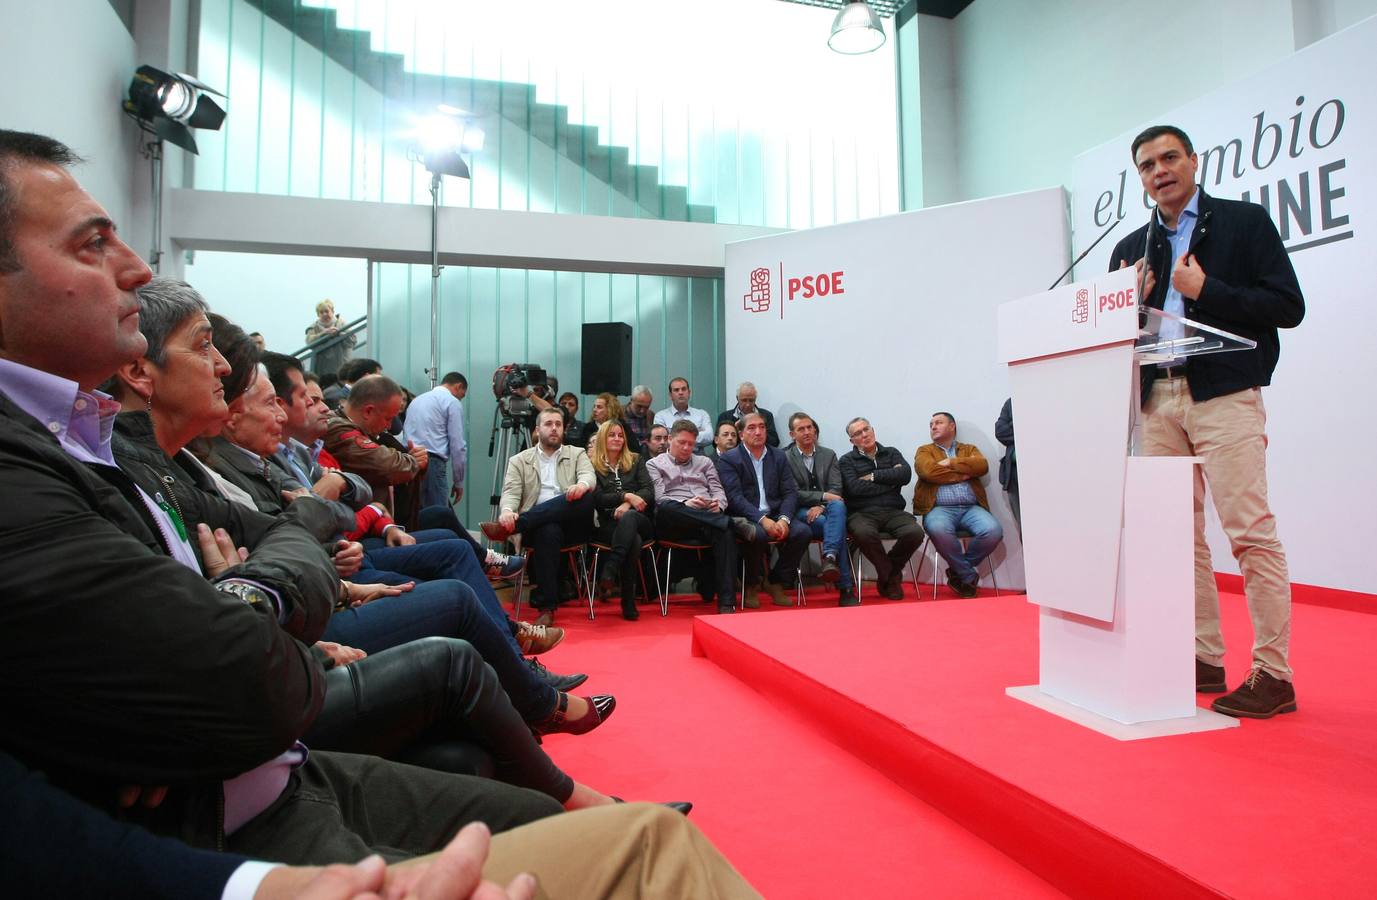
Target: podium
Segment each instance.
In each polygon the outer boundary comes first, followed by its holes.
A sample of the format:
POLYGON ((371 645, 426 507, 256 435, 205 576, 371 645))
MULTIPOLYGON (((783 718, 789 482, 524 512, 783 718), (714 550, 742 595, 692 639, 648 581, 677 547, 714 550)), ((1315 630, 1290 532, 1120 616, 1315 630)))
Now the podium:
POLYGON ((1008 688, 1007 694, 1122 740, 1237 726, 1238 720, 1197 707, 1194 685, 1193 458, 1132 456, 1131 443, 1139 406, 1139 365, 1160 365, 1189 354, 1248 348, 1252 341, 1157 310, 1138 310, 1136 273, 1130 268, 1001 305, 999 311, 999 356, 1009 367, 1016 426, 1027 599, 1039 607, 1039 684, 1008 688))

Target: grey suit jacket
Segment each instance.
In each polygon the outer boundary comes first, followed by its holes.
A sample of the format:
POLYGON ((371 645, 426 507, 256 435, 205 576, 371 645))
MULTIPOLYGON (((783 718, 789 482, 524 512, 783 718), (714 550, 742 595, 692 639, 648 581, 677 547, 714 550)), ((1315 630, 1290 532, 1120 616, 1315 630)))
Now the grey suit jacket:
POLYGON ((808 490, 809 476, 802 455, 796 445, 791 445, 785 452, 791 466, 798 488, 799 508, 804 509, 822 504, 822 494, 827 491, 842 496, 842 481, 837 454, 833 450, 816 444, 813 457, 814 465, 814 473, 821 490, 808 490))
MULTIPOLYGON (((230 482, 248 493, 260 511, 269 515, 278 515, 286 509, 286 502, 281 495, 281 491, 294 489, 298 486, 294 480, 289 480, 283 470, 262 457, 252 457, 223 437, 212 438, 210 453, 205 463, 230 482)), ((354 514, 349 507, 337 501, 322 500, 335 516, 337 530, 341 532, 352 531, 356 526, 354 514)))

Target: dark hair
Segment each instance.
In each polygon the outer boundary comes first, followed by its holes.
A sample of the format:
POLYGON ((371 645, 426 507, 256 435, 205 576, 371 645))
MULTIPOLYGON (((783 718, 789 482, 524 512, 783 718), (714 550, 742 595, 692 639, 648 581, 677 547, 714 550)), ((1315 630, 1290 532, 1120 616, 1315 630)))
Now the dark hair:
POLYGON ((1137 151, 1143 144, 1164 136, 1174 136, 1181 142, 1188 156, 1194 152, 1192 142, 1185 132, 1176 126, 1166 125, 1155 125, 1146 129, 1136 136, 1131 145, 1131 156, 1136 166, 1137 160, 1137 151))
POLYGON ((371 404, 381 404, 402 395, 401 387, 389 377, 378 373, 361 377, 353 386, 345 401, 352 409, 371 404))
POLYGON ((293 356, 272 351, 264 351, 261 356, 261 363, 265 366, 276 395, 290 406, 292 402, 292 382, 288 374, 294 370, 304 375, 304 368, 300 360, 293 356))
POLYGON ((155 274, 150 281, 136 290, 140 308, 139 327, 147 342, 147 348, 143 356, 152 363, 161 367, 165 362, 165 347, 168 337, 190 317, 207 313, 210 308, 196 290, 183 281, 155 274))
POLYGON ((678 376, 671 379, 668 383, 668 390, 672 391, 674 383, 682 381, 684 383, 685 387, 691 389, 688 379, 682 376, 678 376))
POLYGON ((319 384, 321 381, 320 377, 315 373, 311 371, 303 370, 302 374, 303 376, 303 380, 307 383, 314 383, 319 384))
POLYGON ((212 312, 206 314, 212 328, 212 343, 231 366, 231 371, 221 378, 225 390, 224 401, 231 404, 251 386, 257 374, 260 352, 250 337, 238 326, 219 314, 212 312))
POLYGON ((933 412, 932 416, 935 417, 940 415, 946 417, 949 422, 955 427, 955 417, 951 413, 944 411, 933 412))
POLYGON ((0 129, 0 273, 19 271, 22 267, 14 242, 13 229, 17 215, 15 189, 10 180, 10 173, 17 163, 50 164, 65 167, 82 162, 81 158, 65 145, 49 137, 32 133, 0 129))
POLYGON ((345 361, 340 365, 337 374, 339 381, 351 384, 367 376, 379 373, 382 369, 381 364, 376 360, 365 358, 358 358, 345 361))
POLYGON ((562 404, 566 398, 570 398, 574 400, 576 405, 579 403, 577 395, 571 392, 566 391, 566 392, 561 393, 557 399, 557 403, 562 404))
POLYGON ((818 426, 815 419, 805 412, 799 411, 791 415, 788 421, 788 429, 793 432, 796 422, 802 419, 807 419, 818 431, 822 430, 818 426))
POLYGON ((441 385, 461 385, 467 388, 468 382, 464 375, 456 371, 444 375, 441 381, 441 385))
POLYGON ((699 434, 699 429, 690 419, 680 419, 675 421, 670 430, 671 437, 676 434, 687 431, 696 436, 699 434))

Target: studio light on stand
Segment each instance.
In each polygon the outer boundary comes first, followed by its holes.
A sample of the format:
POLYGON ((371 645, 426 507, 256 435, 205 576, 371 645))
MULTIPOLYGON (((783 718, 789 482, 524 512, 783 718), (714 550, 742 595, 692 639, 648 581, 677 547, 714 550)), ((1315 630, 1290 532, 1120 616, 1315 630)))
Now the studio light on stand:
POLYGON ((438 224, 441 178, 446 175, 463 178, 470 178, 470 169, 460 153, 475 153, 483 148, 484 132, 475 126, 465 111, 441 104, 435 112, 420 119, 416 123, 413 159, 422 163, 430 174, 431 214, 431 342, 430 365, 425 372, 433 389, 439 381, 439 332, 438 323, 440 266, 438 244, 438 224))
POLYGON ((227 113, 207 95, 226 96, 189 75, 168 73, 145 64, 137 69, 122 105, 125 113, 135 120, 141 130, 153 137, 142 148, 151 165, 153 201, 153 247, 148 262, 155 273, 160 270, 162 230, 163 174, 162 170, 164 142, 170 142, 192 154, 199 153, 191 129, 220 130, 227 113))
POLYGON ((834 19, 828 44, 831 49, 842 54, 857 55, 872 52, 884 44, 886 37, 878 17, 864 0, 852 0, 845 4, 834 19))

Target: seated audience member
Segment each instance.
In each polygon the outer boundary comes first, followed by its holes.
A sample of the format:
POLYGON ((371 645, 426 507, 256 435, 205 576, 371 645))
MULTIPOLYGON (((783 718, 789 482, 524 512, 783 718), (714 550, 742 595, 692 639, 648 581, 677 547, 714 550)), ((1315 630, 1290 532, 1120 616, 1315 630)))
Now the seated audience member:
POLYGON ((406 410, 404 434, 407 442, 425 448, 429 461, 421 481, 419 503, 422 508, 436 506, 447 507, 462 500, 468 452, 465 436, 463 400, 467 390, 467 380, 460 372, 449 372, 443 376, 439 385, 411 401, 406 410))
POLYGON ((994 551, 1002 539, 1002 528, 989 510, 985 490, 979 479, 988 472, 988 463, 977 446, 956 442, 956 422, 949 412, 937 412, 929 420, 932 443, 918 447, 913 465, 919 479, 914 493, 913 510, 923 521, 923 526, 936 549, 947 562, 947 583, 960 597, 976 597, 979 578, 978 565, 994 551), (972 536, 963 552, 957 530, 969 532, 972 536))
POLYGON ((565 411, 565 436, 564 443, 573 446, 584 447, 583 438, 586 423, 578 418, 579 401, 578 396, 570 392, 563 392, 558 399, 558 406, 565 411))
POLYGON ((428 452, 423 448, 410 443, 404 451, 394 448, 383 435, 400 410, 403 398, 400 386, 385 375, 369 375, 356 382, 340 408, 340 414, 328 420, 324 446, 344 469, 363 477, 372 488, 374 500, 383 503, 399 522, 409 522, 398 508, 395 486, 409 484, 419 477, 428 464, 428 452), (380 448, 390 452, 378 452, 380 448))
MULTIPOLYGON (((194 566, 174 516, 114 464, 109 441, 113 405, 93 388, 145 352, 134 291, 151 277, 147 266, 118 236, 108 215, 65 170, 78 159, 65 146, 41 135, 0 130, 0 492, 11 534, 25 536, 0 555, 0 573, 8 587, 0 601, 0 631, 8 640, 0 677, 8 690, 1 748, 60 787, 128 821, 200 846, 309 866, 353 861, 376 850, 394 860, 435 852, 465 823, 482 819, 492 831, 524 830, 494 838, 485 874, 504 883, 523 868, 564 892, 593 894, 631 868, 661 881, 636 885, 650 897, 679 891, 753 897, 754 893, 678 814, 659 806, 611 806, 545 819, 560 807, 548 797, 497 783, 407 767, 364 756, 307 752, 297 739, 319 714, 323 674, 310 650, 336 596, 337 578, 318 541, 332 523, 320 499, 303 496, 294 518, 276 521, 253 550, 209 581, 194 566), (688 834, 689 845, 661 841, 688 834)), ((56 878, 77 871, 102 893, 113 893, 112 869, 65 856, 39 858, 55 870, 44 888, 63 896, 56 878)), ((189 363, 217 369, 205 337, 186 353, 189 363)), ((51 846, 81 834, 29 827, 51 846)), ((4 802, 8 822, 33 823, 4 802)), ((209 533, 197 533, 202 547, 219 545, 209 533)), ((16 853, 15 842, 5 838, 0 853, 16 853)), ((220 388, 207 378, 203 391, 213 397, 220 388)), ((151 395, 155 407, 171 397, 151 395)))
POLYGON ((789 434, 793 443, 785 452, 798 487, 798 517, 809 527, 812 540, 822 539, 822 568, 820 576, 823 581, 837 584, 840 590, 839 606, 859 605, 846 548, 847 508, 842 495, 843 487, 838 457, 834 451, 817 443, 818 429, 814 420, 806 413, 798 412, 789 418, 789 434))
POLYGON ((699 580, 704 602, 716 600, 718 613, 734 613, 736 596, 737 537, 746 542, 754 539, 756 526, 746 519, 729 517, 726 513, 728 501, 713 461, 693 453, 698 437, 697 426, 687 418, 673 423, 668 450, 648 462, 647 466, 654 488, 656 504, 656 533, 659 538, 684 542, 700 542, 710 545, 713 578, 699 580))
POLYGON ((701 452, 712 442, 714 435, 713 425, 706 411, 689 405, 691 390, 688 380, 682 377, 676 377, 669 382, 669 390, 671 405, 655 414, 654 423, 662 425, 669 429, 672 438, 674 422, 684 420, 691 421, 695 426, 698 442, 695 450, 701 452))
POLYGON ((481 524, 484 535, 495 541, 505 541, 514 534, 521 534, 525 547, 533 552, 529 567, 537 583, 531 603, 541 611, 536 624, 552 626, 559 599, 559 572, 564 560, 559 551, 562 547, 587 541, 592 528, 594 473, 585 450, 563 445, 564 423, 560 409, 546 409, 536 415, 536 445, 516 454, 508 461, 499 504, 499 519, 481 524))
POLYGON ((716 428, 712 444, 702 454, 716 463, 723 454, 735 448, 740 442, 740 435, 737 422, 730 421, 719 423, 716 428))
POLYGON ((767 446, 774 448, 780 445, 773 414, 768 410, 757 407, 757 388, 750 382, 743 382, 738 386, 736 394, 737 402, 736 406, 719 414, 716 420, 718 426, 725 422, 741 423, 746 415, 757 412, 764 417, 767 433, 767 446))
MULTIPOLYGON (((338 409, 340 405, 350 394, 353 384, 364 377, 382 373, 382 366, 377 360, 360 358, 344 361, 336 371, 336 381, 325 388, 324 395, 327 402, 332 408, 338 409)), ((322 374, 318 368, 318 374, 322 374)))
POLYGON ((547 818, 538 827, 540 841, 565 849, 569 859, 519 861, 537 829, 516 830, 496 839, 482 822, 467 824, 435 857, 391 865, 375 855, 351 864, 347 859, 324 868, 255 861, 239 854, 192 848, 177 839, 156 836, 135 825, 120 821, 59 789, 6 753, 0 753, 0 806, 8 813, 0 822, 0 871, 6 872, 8 895, 18 898, 58 896, 67 900, 220 900, 244 896, 260 900, 335 900, 382 896, 463 900, 532 900, 539 891, 549 896, 588 880, 561 867, 584 866, 580 854, 606 859, 603 878, 650 864, 641 841, 655 846, 654 857, 675 871, 646 872, 647 880, 625 894, 657 898, 672 890, 702 891, 721 897, 758 897, 687 820, 661 805, 605 806, 599 815, 547 818), (608 842, 616 833, 611 816, 629 832, 624 840, 608 842), (567 830, 567 822, 584 831, 567 830))
POLYGON ((594 492, 594 504, 598 520, 595 535, 599 541, 610 546, 598 581, 604 595, 620 583, 622 616, 629 621, 639 619, 636 603, 638 561, 642 544, 653 537, 654 489, 647 471, 644 458, 628 449, 623 425, 616 421, 608 421, 600 428, 589 449, 589 458, 597 480, 594 492))
MULTIPOLYGON (((284 429, 290 437, 289 453, 279 454, 273 459, 299 483, 302 472, 317 486, 329 471, 362 481, 359 476, 342 470, 339 463, 324 447, 324 440, 333 414, 324 403, 319 385, 309 373, 301 373, 306 382, 298 389, 297 369, 284 362, 287 369, 283 384, 288 392, 284 395, 279 388, 278 398, 288 414, 284 429), (299 389, 305 392, 304 404, 298 394, 299 389)), ((518 556, 510 557, 482 547, 468 532, 448 505, 422 508, 419 517, 421 529, 411 534, 395 521, 385 506, 375 502, 366 504, 353 503, 356 513, 356 530, 346 533, 347 540, 361 540, 366 550, 458 538, 467 543, 490 577, 510 578, 524 567, 524 559, 518 556)), ((386 470, 403 451, 379 445, 368 451, 356 439, 351 449, 351 461, 358 465, 365 457, 364 470, 386 470)), ((528 632, 536 626, 522 626, 528 632)), ((364 480, 363 486, 371 493, 371 489, 364 480)))
POLYGON ((792 469, 784 452, 766 445, 766 428, 764 415, 752 411, 741 419, 743 443, 722 455, 717 462, 718 473, 728 500, 728 513, 754 523, 754 537, 748 552, 746 582, 743 586, 743 606, 759 607, 754 581, 758 578, 775 606, 793 606, 795 601, 784 594, 784 587, 794 587, 800 562, 811 540, 811 529, 801 521, 794 521, 798 503, 798 495, 792 469), (776 564, 767 574, 764 570, 771 542, 781 542, 776 564))
MULTIPOLYGON (((312 450, 300 438, 311 433, 317 424, 309 398, 302 363, 294 357, 270 351, 261 355, 261 363, 265 368, 279 406, 285 417, 282 442, 268 460, 288 482, 286 489, 290 490, 305 487, 317 496, 331 500, 338 500, 356 511, 373 500, 371 487, 361 477, 338 470, 328 470, 318 464, 312 450)), ((151 290, 145 287, 140 299, 151 290)), ((314 442, 317 436, 308 438, 314 442)))
POLYGON ((649 387, 645 385, 635 385, 628 397, 628 401, 624 408, 624 416, 629 438, 634 438, 641 449, 636 452, 642 453, 654 422, 653 396, 649 387))
POLYGON ((841 457, 839 463, 848 515, 847 524, 852 539, 876 571, 878 592, 887 599, 902 601, 904 566, 921 545, 924 537, 923 529, 905 509, 901 490, 913 477, 910 466, 897 449, 880 445, 868 420, 861 416, 849 421, 846 431, 854 449, 841 457), (882 541, 887 535, 896 541, 888 554, 884 551, 882 541))
POLYGON ((1000 463, 998 476, 1000 484, 1006 492, 1010 509, 1021 533, 1021 509, 1018 484, 1014 426, 1012 408, 1011 398, 1005 401, 995 424, 995 437, 1006 448, 1000 463))
POLYGON ((639 441, 632 436, 624 418, 623 410, 615 395, 605 392, 595 398, 589 423, 585 423, 583 447, 589 447, 602 424, 611 421, 619 423, 627 437, 627 447, 634 453, 639 453, 640 449, 639 441))
MULTIPOLYGON (((231 447, 242 455, 272 447, 261 420, 240 410, 241 402, 268 381, 265 375, 250 382, 243 396, 234 396, 251 373, 265 369, 251 364, 254 354, 241 330, 219 317, 212 333, 212 365, 187 366, 182 359, 211 326, 202 299, 186 284, 159 277, 139 290, 141 308, 148 311, 144 331, 151 356, 120 368, 115 386, 128 410, 116 419, 116 457, 128 475, 174 512, 187 532, 201 524, 234 530, 249 546, 268 525, 246 513, 236 514, 198 490, 179 491, 182 478, 195 485, 194 473, 173 469, 171 458, 182 458, 182 443, 197 434, 210 433, 235 423, 237 443, 231 447), (208 388, 197 390, 197 380, 221 385, 230 399, 208 388), (239 366, 228 365, 218 349, 222 345, 239 366)), ((435 634, 468 639, 492 666, 506 691, 534 729, 587 730, 597 717, 584 713, 583 698, 567 700, 539 672, 524 664, 499 603, 476 568, 467 545, 452 539, 448 545, 405 546, 369 554, 378 565, 387 557, 431 580, 417 585, 411 594, 365 583, 358 575, 341 585, 342 608, 332 615, 321 637, 375 654, 435 634), (587 718, 579 727, 557 713, 562 704, 587 718), (488 593, 486 606, 480 606, 472 585, 488 593)), ((436 675, 450 669, 456 656, 448 647, 439 646, 416 657, 436 675)), ((193 557, 199 571, 210 571, 211 563, 201 553, 193 557)), ((363 664, 368 670, 395 673, 395 666, 363 664)), ((360 569, 371 580, 386 579, 386 573, 360 569)), ((296 511, 298 500, 279 512, 287 519, 296 511)), ((381 691, 389 682, 377 674, 373 686, 381 691)), ((343 696, 358 698, 359 691, 347 689, 343 696)), ((406 671, 389 677, 405 680, 406 671)))
POLYGON ((264 336, 259 332, 249 332, 249 337, 255 345, 260 353, 266 352, 266 342, 264 336))
POLYGON ((648 435, 643 454, 647 461, 665 452, 669 442, 669 429, 663 425, 656 424, 651 427, 648 435))

